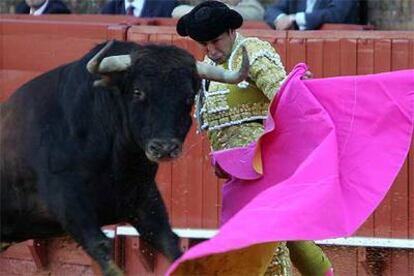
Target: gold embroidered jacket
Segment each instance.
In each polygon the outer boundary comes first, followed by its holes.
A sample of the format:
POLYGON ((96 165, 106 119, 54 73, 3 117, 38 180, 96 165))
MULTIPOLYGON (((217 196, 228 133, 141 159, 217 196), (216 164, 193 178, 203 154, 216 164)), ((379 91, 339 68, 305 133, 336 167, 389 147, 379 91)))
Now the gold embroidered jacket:
MULTIPOLYGON (((238 70, 241 65, 242 55, 241 46, 243 45, 246 49, 250 60, 249 79, 236 85, 214 82, 210 82, 208 89, 204 91, 203 101, 199 105, 198 119, 202 129, 210 131, 247 122, 255 121, 259 119, 265 119, 267 114, 268 105, 270 101, 274 96, 286 76, 286 73, 279 56, 269 42, 252 37, 246 38, 237 33, 232 52, 227 62, 219 66, 232 70, 238 70)), ((203 62, 214 64, 207 56, 203 62)))

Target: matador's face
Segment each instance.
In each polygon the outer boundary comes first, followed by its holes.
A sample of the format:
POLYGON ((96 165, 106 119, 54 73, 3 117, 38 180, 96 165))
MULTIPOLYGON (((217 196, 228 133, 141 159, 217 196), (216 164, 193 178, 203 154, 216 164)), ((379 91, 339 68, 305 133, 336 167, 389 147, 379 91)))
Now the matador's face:
POLYGON ((228 30, 220 35, 214 39, 200 43, 203 47, 207 53, 207 56, 217 64, 221 64, 227 61, 231 54, 235 39, 237 33, 233 30, 228 30))

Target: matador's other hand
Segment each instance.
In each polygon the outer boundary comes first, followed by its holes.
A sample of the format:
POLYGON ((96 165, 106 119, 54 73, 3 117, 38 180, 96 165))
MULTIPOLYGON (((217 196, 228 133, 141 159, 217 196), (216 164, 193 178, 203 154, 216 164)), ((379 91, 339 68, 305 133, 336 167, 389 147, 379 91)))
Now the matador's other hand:
POLYGON ((216 176, 219 178, 225 179, 229 179, 230 177, 230 175, 223 170, 219 165, 217 162, 214 167, 214 171, 216 176))
POLYGON ((307 80, 313 78, 313 75, 311 71, 307 70, 303 76, 300 78, 303 80, 307 80))

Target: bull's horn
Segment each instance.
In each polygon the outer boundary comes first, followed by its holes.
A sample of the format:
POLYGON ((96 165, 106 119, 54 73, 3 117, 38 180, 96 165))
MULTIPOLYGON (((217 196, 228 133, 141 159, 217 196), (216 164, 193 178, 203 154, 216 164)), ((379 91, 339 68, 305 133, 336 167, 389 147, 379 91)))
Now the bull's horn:
POLYGON ((117 72, 126 71, 131 65, 131 59, 130 55, 120 55, 116 56, 112 56, 104 58, 101 62, 98 69, 99 73, 104 73, 117 72))
POLYGON ((211 65, 203 62, 197 62, 197 69, 198 73, 201 78, 226 83, 230 83, 235 84, 240 82, 244 80, 248 77, 249 67, 249 59, 245 47, 242 47, 242 54, 243 58, 242 61, 242 65, 239 71, 234 71, 226 70, 220 67, 211 65))
POLYGON ((102 74, 107 73, 124 71, 128 69, 131 65, 131 59, 130 55, 125 55, 111 56, 104 58, 102 58, 112 45, 113 44, 113 40, 105 45, 87 64, 87 69, 90 73, 97 74, 102 74))

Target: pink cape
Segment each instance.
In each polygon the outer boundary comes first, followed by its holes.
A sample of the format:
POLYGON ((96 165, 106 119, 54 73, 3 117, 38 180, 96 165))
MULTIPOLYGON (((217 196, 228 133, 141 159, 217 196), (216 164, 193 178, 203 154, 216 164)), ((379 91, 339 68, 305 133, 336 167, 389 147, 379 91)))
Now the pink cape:
POLYGON ((257 142, 247 147, 214 152, 213 157, 232 178, 224 187, 223 194, 222 226, 216 236, 191 248, 171 266, 167 274, 171 274, 184 262, 201 257, 230 251, 269 241, 304 240, 315 240, 348 236, 353 234, 377 207, 391 186, 403 164, 409 150, 412 135, 414 114, 414 70, 407 70, 362 76, 339 77, 304 81, 300 79, 307 69, 306 65, 300 64, 293 69, 270 107, 264 133, 257 142))

